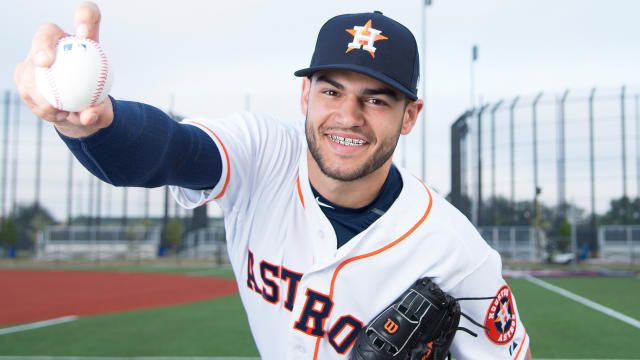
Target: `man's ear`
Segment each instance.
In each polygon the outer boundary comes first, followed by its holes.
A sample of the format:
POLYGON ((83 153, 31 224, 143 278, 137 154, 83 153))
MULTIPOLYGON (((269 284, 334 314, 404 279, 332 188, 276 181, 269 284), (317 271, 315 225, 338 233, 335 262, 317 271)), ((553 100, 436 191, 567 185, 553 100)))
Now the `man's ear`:
POLYGON ((418 99, 420 100, 410 101, 407 105, 404 112, 403 122, 401 130, 401 134, 405 135, 409 134, 415 125, 419 114, 422 109, 424 104, 423 100, 418 99))
POLYGON ((301 99, 301 110, 303 115, 306 116, 307 114, 309 100, 309 96, 311 84, 311 79, 307 77, 304 77, 302 82, 301 99))

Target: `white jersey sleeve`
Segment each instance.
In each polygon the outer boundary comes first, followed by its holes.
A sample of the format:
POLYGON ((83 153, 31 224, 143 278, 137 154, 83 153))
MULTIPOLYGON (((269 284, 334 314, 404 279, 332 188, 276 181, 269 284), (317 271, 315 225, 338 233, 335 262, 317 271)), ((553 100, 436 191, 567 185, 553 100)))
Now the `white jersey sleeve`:
POLYGON ((514 296, 501 275, 501 261, 499 256, 494 250, 478 268, 448 292, 456 298, 465 297, 473 298, 460 300, 461 311, 476 322, 483 325, 484 329, 478 326, 463 316, 461 317, 459 326, 468 329, 477 334, 475 337, 463 331, 458 331, 450 350, 457 360, 476 359, 510 359, 519 360, 524 359, 529 345, 529 337, 520 319, 514 296), (473 299, 478 298, 495 297, 492 299, 473 299))
POLYGON ((292 156, 297 160, 302 145, 300 133, 294 128, 270 116, 246 112, 242 112, 218 119, 187 119, 182 122, 195 126, 206 132, 212 139, 220 152, 222 163, 222 175, 216 186, 212 189, 194 190, 175 186, 171 187, 172 194, 178 203, 185 208, 195 208, 215 199, 225 213, 233 212, 236 208, 248 206, 252 196, 262 188, 278 189, 278 184, 274 183, 278 176, 272 176, 298 164, 290 161, 292 156))

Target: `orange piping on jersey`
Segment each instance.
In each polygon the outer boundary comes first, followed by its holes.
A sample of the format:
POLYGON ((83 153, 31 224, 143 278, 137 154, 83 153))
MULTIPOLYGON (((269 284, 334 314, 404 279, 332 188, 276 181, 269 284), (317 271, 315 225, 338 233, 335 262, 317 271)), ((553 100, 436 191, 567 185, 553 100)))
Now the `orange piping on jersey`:
POLYGON ((297 180, 297 189, 300 200, 303 207, 304 209, 305 207, 304 200, 301 189, 299 176, 298 175, 296 182, 297 180))
MULTIPOLYGON (((332 302, 335 281, 340 270, 349 263, 369 257, 374 256, 391 248, 405 239, 415 231, 427 218, 431 210, 433 201, 431 193, 427 187, 420 179, 417 178, 425 188, 429 196, 429 203, 425 212, 416 224, 403 235, 397 239, 381 248, 377 250, 348 259, 339 264, 334 273, 331 282, 329 296, 332 302)), ((318 355, 319 345, 322 338, 319 337, 316 342, 313 360, 316 360, 318 355)))
POLYGON ((224 194, 227 188, 229 182, 230 176, 230 162, 228 154, 226 148, 223 143, 217 135, 210 129, 206 126, 200 123, 193 121, 191 121, 191 122, 200 126, 208 131, 217 139, 221 146, 223 150, 225 156, 227 169, 227 172, 224 185, 222 190, 221 191, 214 199, 218 199, 222 197, 224 194))
POLYGON ((517 360, 519 357, 520 353, 522 350, 524 346, 523 346, 525 342, 527 336, 526 329, 525 330, 525 331, 522 343, 521 342, 520 348, 516 354, 515 358, 513 359, 517 360))

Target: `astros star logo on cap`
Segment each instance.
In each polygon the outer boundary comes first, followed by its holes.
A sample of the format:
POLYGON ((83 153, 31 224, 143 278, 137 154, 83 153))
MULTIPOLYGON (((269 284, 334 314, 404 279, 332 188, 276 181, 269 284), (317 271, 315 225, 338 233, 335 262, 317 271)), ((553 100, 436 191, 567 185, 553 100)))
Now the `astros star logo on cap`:
POLYGON ((310 77, 318 71, 333 70, 343 70, 355 72, 371 77, 403 93, 411 100, 417 100, 417 83, 420 71, 418 50, 416 41, 410 30, 401 24, 378 11, 374 12, 338 15, 328 20, 320 29, 309 67, 293 72, 296 77, 310 77))
POLYGON ((375 58, 375 54, 376 48, 373 46, 375 41, 389 39, 382 35, 380 30, 375 29, 371 27, 372 23, 371 19, 363 26, 356 26, 352 29, 346 29, 347 32, 354 36, 353 42, 349 43, 346 52, 347 53, 355 49, 360 49, 368 51, 373 58, 375 58))

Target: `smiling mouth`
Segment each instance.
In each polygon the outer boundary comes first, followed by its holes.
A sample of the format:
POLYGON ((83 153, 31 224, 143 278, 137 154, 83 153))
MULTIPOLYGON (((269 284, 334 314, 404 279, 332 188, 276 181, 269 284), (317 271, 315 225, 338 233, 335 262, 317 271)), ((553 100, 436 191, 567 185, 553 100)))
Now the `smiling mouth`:
POLYGON ((332 141, 345 146, 358 146, 363 145, 367 142, 365 140, 349 138, 341 137, 340 136, 328 135, 329 137, 332 141))

